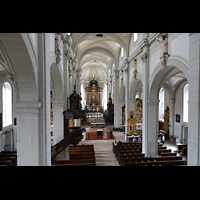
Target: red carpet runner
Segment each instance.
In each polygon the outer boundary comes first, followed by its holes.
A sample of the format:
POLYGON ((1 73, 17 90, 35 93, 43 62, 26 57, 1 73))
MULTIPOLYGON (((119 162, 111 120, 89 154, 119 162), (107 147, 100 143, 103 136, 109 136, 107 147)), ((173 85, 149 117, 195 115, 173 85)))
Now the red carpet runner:
POLYGON ((104 132, 103 130, 102 136, 97 136, 97 132, 89 132, 89 139, 88 136, 88 132, 86 132, 85 139, 86 140, 104 140, 115 139, 115 138, 112 134, 112 138, 110 138, 110 132, 106 131, 104 132))

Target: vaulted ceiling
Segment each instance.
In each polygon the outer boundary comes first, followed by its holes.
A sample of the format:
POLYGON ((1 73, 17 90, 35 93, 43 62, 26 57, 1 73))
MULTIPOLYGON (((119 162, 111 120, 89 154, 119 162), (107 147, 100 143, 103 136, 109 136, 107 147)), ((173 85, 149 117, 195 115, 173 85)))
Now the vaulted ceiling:
POLYGON ((97 80, 101 81, 105 81, 109 73, 109 69, 112 70, 112 67, 116 66, 119 60, 120 50, 121 52, 121 47, 127 49, 129 42, 131 34, 129 33, 72 33, 73 46, 74 52, 77 58, 77 66, 81 71, 81 76, 82 80, 88 81, 88 80, 92 79, 92 74, 94 74, 97 80))

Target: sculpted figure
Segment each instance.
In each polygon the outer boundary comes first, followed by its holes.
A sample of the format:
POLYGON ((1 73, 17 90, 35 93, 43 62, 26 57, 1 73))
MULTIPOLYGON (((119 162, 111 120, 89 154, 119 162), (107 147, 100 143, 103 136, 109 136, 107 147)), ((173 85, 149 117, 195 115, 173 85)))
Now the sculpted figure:
POLYGON ((162 43, 162 45, 161 50, 163 55, 168 54, 168 39, 164 34, 161 38, 163 39, 161 40, 159 40, 158 37, 156 38, 158 42, 162 43))

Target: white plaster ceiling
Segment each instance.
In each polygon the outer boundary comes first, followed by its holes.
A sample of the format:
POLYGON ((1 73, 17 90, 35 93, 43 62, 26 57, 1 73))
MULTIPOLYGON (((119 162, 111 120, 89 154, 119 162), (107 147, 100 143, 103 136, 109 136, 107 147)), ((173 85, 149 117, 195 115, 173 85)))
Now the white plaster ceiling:
POLYGON ((177 67, 173 68, 165 78, 164 80, 166 80, 163 82, 167 85, 168 85, 169 88, 171 88, 171 90, 175 90, 178 86, 181 83, 187 81, 186 77, 185 76, 182 71, 181 71, 177 68, 175 68, 177 67))
POLYGON ((73 46, 75 54, 77 58, 78 67, 81 69, 81 76, 82 80, 85 80, 92 79, 92 75, 94 74, 97 79, 106 81, 107 76, 108 78, 108 73, 109 69, 111 70, 114 65, 118 62, 118 58, 121 50, 121 47, 126 47, 128 43, 128 35, 127 33, 71 33, 72 38, 74 46, 73 46), (95 36, 98 34, 102 34, 103 36, 104 37, 99 37, 95 36))

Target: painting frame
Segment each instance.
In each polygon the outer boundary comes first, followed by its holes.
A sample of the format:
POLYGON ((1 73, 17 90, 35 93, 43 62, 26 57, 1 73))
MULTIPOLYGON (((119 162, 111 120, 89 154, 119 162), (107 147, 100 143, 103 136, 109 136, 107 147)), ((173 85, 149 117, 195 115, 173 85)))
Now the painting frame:
POLYGON ((180 115, 178 114, 176 114, 176 122, 179 123, 180 123, 180 115))

